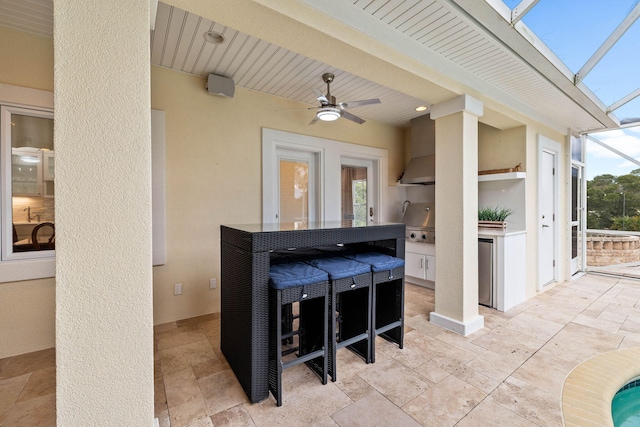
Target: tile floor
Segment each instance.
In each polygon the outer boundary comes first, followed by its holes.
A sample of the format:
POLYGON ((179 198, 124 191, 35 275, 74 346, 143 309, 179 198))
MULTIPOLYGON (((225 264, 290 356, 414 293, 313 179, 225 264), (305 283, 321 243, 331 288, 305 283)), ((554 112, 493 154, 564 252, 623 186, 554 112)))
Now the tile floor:
MULTIPOLYGON (((338 381, 324 385, 303 365, 284 371, 284 404, 279 409, 271 396, 260 403, 250 404, 219 349, 219 316, 210 315, 157 326, 155 332, 155 412, 162 426, 182 427, 235 426, 481 426, 562 426, 560 395, 564 379, 575 366, 591 356, 610 350, 640 345, 640 280, 588 274, 575 281, 559 285, 505 313, 480 307, 487 327, 465 339, 428 322, 429 314, 434 308, 434 291, 411 285, 406 288, 406 330, 404 349, 380 339, 376 348, 376 363, 367 365, 345 348, 338 351, 338 381)), ((0 426, 55 426, 55 353, 50 349, 0 360, 0 426)))

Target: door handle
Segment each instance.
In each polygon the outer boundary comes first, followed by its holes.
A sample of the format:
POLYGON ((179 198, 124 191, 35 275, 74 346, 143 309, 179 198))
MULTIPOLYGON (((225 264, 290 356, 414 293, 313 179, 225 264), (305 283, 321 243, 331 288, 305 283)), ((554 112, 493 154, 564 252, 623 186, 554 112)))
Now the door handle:
POLYGON ((550 225, 542 224, 543 229, 544 228, 548 228, 549 226, 550 225))
POLYGON ((420 268, 423 269, 425 268, 425 264, 424 266, 425 261, 424 258, 421 258, 421 264, 420 268))

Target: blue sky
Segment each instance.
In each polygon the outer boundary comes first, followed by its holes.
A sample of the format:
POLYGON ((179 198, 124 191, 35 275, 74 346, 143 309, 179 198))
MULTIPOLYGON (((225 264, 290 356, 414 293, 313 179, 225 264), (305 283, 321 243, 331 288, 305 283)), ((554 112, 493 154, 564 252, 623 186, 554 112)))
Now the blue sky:
MULTIPOLYGON (((573 72, 577 72, 640 0, 541 0, 522 20, 573 72)), ((587 76, 583 82, 605 105, 610 105, 634 90, 640 88, 640 20, 638 20, 587 76)), ((587 180, 604 173, 622 175, 640 167, 592 142, 587 142, 587 180)), ((594 137, 635 158, 640 160, 640 127, 595 134, 594 137)), ((637 98, 614 112, 617 118, 640 117, 640 99, 637 98)), ((503 0, 506 5, 512 8, 519 4, 521 0, 503 0)))

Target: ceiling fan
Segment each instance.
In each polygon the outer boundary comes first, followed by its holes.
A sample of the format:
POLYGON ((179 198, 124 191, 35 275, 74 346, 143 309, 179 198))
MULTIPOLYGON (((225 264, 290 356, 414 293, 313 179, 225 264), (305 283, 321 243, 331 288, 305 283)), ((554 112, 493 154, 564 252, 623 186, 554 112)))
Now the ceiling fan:
POLYGON ((324 73, 322 76, 323 81, 327 84, 327 90, 325 95, 319 89, 313 89, 321 105, 317 107, 310 107, 309 110, 317 110, 316 117, 308 124, 315 124, 318 120, 327 121, 334 121, 341 117, 359 124, 363 123, 366 121, 346 111, 347 108, 352 108, 366 105, 379 104, 380 100, 376 98, 372 99, 345 102, 338 103, 335 97, 330 94, 330 85, 333 81, 335 76, 331 73, 324 73))

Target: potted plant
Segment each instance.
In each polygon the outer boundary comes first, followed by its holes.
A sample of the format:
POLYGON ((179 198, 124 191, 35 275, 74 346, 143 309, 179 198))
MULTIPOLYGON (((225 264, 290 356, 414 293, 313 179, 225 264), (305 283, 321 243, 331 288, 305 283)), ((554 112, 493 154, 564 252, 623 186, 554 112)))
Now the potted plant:
POLYGON ((514 212, 510 209, 506 208, 492 207, 483 207, 478 210, 478 227, 483 228, 506 229, 506 218, 514 212))

